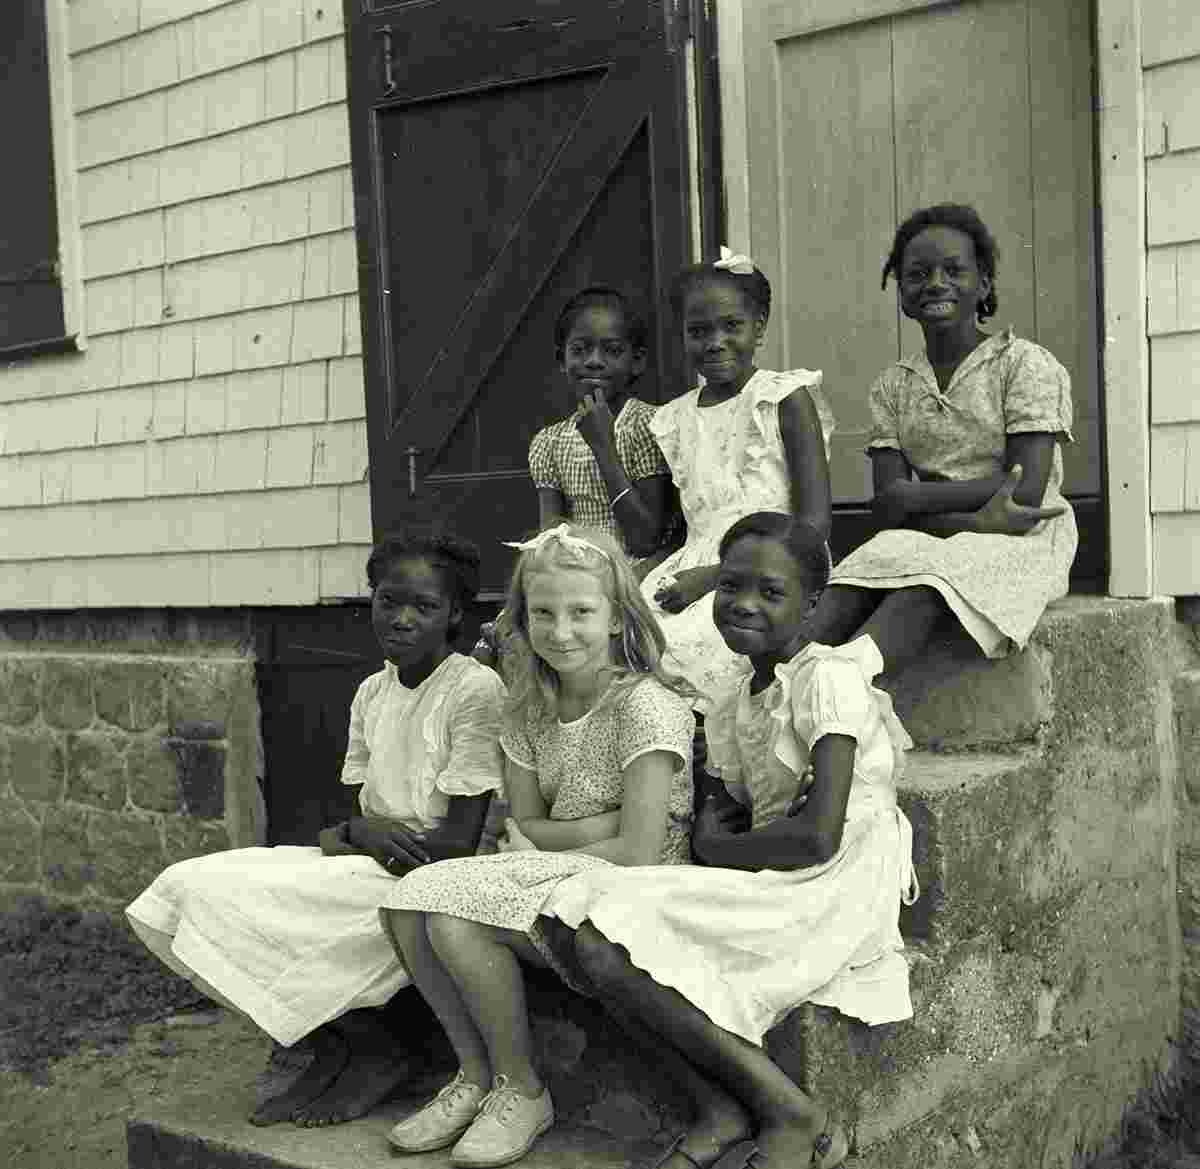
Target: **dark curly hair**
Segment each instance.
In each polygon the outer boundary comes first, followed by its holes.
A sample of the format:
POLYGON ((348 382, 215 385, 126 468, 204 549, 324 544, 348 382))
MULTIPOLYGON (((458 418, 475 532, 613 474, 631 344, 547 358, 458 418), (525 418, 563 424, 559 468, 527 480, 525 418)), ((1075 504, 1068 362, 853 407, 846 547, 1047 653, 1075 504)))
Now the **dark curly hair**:
POLYGON ((832 569, 831 555, 827 542, 814 527, 790 514, 772 511, 761 511, 748 514, 735 522, 722 536, 719 546, 719 557, 723 560, 731 547, 746 536, 753 536, 774 541, 784 547, 800 569, 804 585, 810 593, 821 593, 827 586, 832 569))
POLYGON ((649 345, 649 329, 646 314, 634 297, 613 287, 602 285, 594 285, 583 289, 569 298, 560 311, 554 326, 555 357, 558 362, 563 361, 565 342, 579 316, 589 308, 602 307, 619 312, 625 321, 626 335, 634 352, 645 352, 649 345))
POLYGON ((959 204, 943 203, 914 211, 897 229, 891 251, 883 266, 881 287, 886 287, 888 276, 892 275, 899 281, 904 251, 913 238, 929 227, 948 227, 966 234, 972 240, 977 265, 981 273, 989 278, 991 285, 988 296, 977 305, 977 317, 981 322, 994 315, 998 306, 996 287, 996 264, 998 249, 995 240, 973 206, 959 204))
POLYGON ((756 267, 752 273, 742 275, 726 269, 714 267, 713 262, 688 266, 678 273, 671 282, 668 295, 670 304, 676 316, 682 317, 684 302, 691 290, 698 285, 716 282, 723 282, 736 289, 747 303, 752 305, 765 323, 769 318, 771 306, 771 287, 765 275, 756 267))
MULTIPOLYGON (((390 534, 373 547, 367 561, 367 578, 372 591, 376 588, 390 564, 400 560, 425 559, 438 569, 447 591, 462 609, 470 604, 478 593, 480 582, 480 552, 476 545, 442 528, 426 526, 406 528, 390 534)), ((458 630, 456 625, 451 628, 452 635, 458 630)))

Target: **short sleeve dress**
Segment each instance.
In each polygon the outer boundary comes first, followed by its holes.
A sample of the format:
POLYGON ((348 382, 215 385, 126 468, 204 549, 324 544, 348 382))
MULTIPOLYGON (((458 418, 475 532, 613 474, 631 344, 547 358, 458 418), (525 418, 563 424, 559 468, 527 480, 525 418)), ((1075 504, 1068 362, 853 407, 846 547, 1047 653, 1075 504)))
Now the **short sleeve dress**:
MULTIPOLYGON (((686 701, 650 677, 568 724, 553 718, 532 720, 504 731, 502 749, 515 764, 534 772, 551 820, 572 820, 619 810, 624 798, 624 770, 637 758, 651 751, 666 751, 678 759, 670 791, 666 834, 659 862, 671 866, 689 863, 692 807, 691 759, 694 718, 686 701)), ((543 939, 537 920, 547 897, 563 878, 591 868, 619 869, 604 859, 577 852, 527 851, 444 861, 413 870, 380 901, 380 908, 447 914, 493 926, 527 932, 546 960, 558 970, 558 962, 543 939)))
POLYGON ((867 450, 900 450, 921 479, 986 477, 1003 470, 1007 435, 1044 431, 1058 436, 1042 506, 1066 508, 1063 515, 1042 521, 1024 536, 963 532, 944 538, 909 529, 885 530, 843 559, 833 570, 831 584, 890 590, 922 584, 936 589, 987 657, 1002 657, 1014 647, 1023 648, 1048 602, 1065 595, 1079 537, 1073 512, 1061 493, 1063 473, 1061 443, 1071 441, 1072 406, 1068 373, 1047 350, 1008 331, 985 340, 963 360, 943 394, 924 352, 913 354, 885 370, 871 387, 872 436, 867 450))
POLYGON ((748 678, 707 719, 710 760, 735 798, 750 805, 754 829, 782 816, 796 795, 814 743, 828 733, 854 737, 857 748, 842 840, 837 854, 825 864, 790 872, 766 869, 755 872, 706 867, 611 869, 584 872, 560 884, 542 910, 575 928, 588 919, 610 940, 626 947, 633 964, 682 994, 720 1027, 759 1045, 767 1031, 802 1001, 826 1005, 872 1024, 902 1020, 913 1014, 898 919, 900 905, 917 896, 910 825, 896 804, 895 784, 903 753, 911 743, 895 715, 889 697, 869 683, 883 663, 866 640, 836 648, 812 643, 777 671, 772 685, 752 696, 748 678))
MULTIPOLYGON (((281 1044, 291 1045, 320 1025, 354 1008, 382 1005, 411 980, 379 925, 377 905, 398 879, 367 856, 325 856, 315 847, 280 846, 231 850, 180 862, 166 869, 125 911, 135 932, 162 961, 210 996, 245 1014, 281 1044)), ((505 691, 497 673, 463 655, 451 654, 416 688, 405 687, 391 663, 362 682, 352 703, 349 742, 341 782, 358 786, 362 812, 398 819, 413 829, 434 830, 447 812, 450 797, 481 795, 501 788, 503 767, 499 742, 505 691)))
MULTIPOLYGON (((562 493, 567 509, 566 519, 576 524, 606 531, 623 544, 622 535, 614 516, 607 488, 592 450, 579 432, 574 415, 541 429, 531 442, 528 458, 531 475, 537 488, 552 488, 562 493)), ((632 482, 659 475, 668 475, 670 470, 651 431, 651 422, 658 407, 636 398, 628 398, 613 423, 617 457, 632 482)))
POLYGON ((738 395, 716 406, 702 407, 697 404, 701 390, 693 390, 659 408, 650 426, 671 468, 687 527, 686 543, 646 576, 641 587, 668 640, 665 667, 685 677, 698 693, 697 709, 706 712, 748 669, 747 661, 727 648, 712 620, 712 593, 706 594, 680 613, 672 614, 661 609, 653 597, 665 580, 693 567, 716 564, 720 539, 735 520, 758 510, 791 511, 790 480, 779 423, 778 404, 801 387, 810 394, 821 423, 827 455, 834 424, 833 415, 820 391, 821 372, 800 369, 787 372, 757 370, 738 395))

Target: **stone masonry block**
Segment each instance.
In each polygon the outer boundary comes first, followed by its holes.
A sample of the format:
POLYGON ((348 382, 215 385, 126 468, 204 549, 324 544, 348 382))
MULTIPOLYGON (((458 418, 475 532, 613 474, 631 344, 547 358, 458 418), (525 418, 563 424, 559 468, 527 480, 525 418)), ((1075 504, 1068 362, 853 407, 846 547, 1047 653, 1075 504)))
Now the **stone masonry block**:
POLYGON ((1174 697, 1180 778, 1189 800, 1195 806, 1200 807, 1200 670, 1192 670, 1181 675, 1175 680, 1174 697))
POLYGON ((165 864, 172 864, 182 860, 226 850, 233 846, 224 824, 218 822, 208 823, 182 817, 170 817, 164 820, 165 864))
POLYGON ((131 732, 147 730, 165 721, 165 667, 159 662, 125 662, 104 662, 96 666, 93 677, 94 695, 97 714, 105 722, 131 732))
POLYGON ((136 807, 148 811, 176 813, 182 809, 182 799, 177 772, 176 757, 166 741, 156 735, 138 737, 130 743, 126 756, 129 799, 136 807))
POLYGON ((34 660, 13 657, 0 660, 0 724, 15 726, 26 724, 36 716, 39 706, 39 694, 41 683, 41 663, 34 660))
POLYGON ((89 725, 93 718, 90 668, 86 661, 67 659, 48 659, 43 665, 42 692, 42 710, 46 722, 57 728, 68 730, 78 730, 89 725))
POLYGON ((124 807, 126 795, 126 778, 123 752, 124 742, 118 737, 103 733, 83 732, 67 736, 67 781, 66 796, 69 801, 115 811, 124 807))
POLYGON ((1052 715, 1052 696, 1046 651, 1034 646, 1005 659, 987 660, 965 635, 948 636, 932 644, 916 663, 883 684, 892 694, 899 717, 917 745, 958 749, 1033 741, 1052 715))
POLYGON ((174 737, 165 741, 176 758, 178 782, 189 815, 208 820, 219 819, 224 815, 225 747, 215 743, 202 741, 191 741, 174 737))
POLYGON ((0 798, 0 883, 21 884, 33 884, 40 881, 41 875, 39 860, 41 831, 40 823, 16 800, 0 798))
POLYGON ((86 814, 82 810, 60 805, 47 808, 42 834, 42 868, 48 887, 54 892, 68 894, 81 893, 96 877, 96 855, 88 835, 86 814))
POLYGON ((27 732, 12 732, 7 735, 6 769, 8 778, 15 794, 26 799, 50 802, 57 802, 62 796, 65 771, 63 749, 58 737, 52 732, 42 730, 27 732))
POLYGON ((1003 756, 911 754, 899 787, 900 802, 914 827, 914 853, 923 895, 902 917, 902 928, 910 935, 949 944, 987 930, 1001 937, 1050 911, 1091 883, 1133 879, 1162 872, 1168 829, 1159 797, 1154 756, 1118 751, 1103 744, 1074 744, 1069 757, 1052 761, 1035 750, 1003 756))
POLYGON ((167 720, 172 735, 178 735, 180 723, 198 721, 216 724, 222 732, 230 716, 231 704, 238 673, 250 667, 242 663, 214 662, 194 659, 170 664, 167 673, 167 720))
POLYGON ((126 814, 97 813, 92 815, 89 833, 95 857, 95 887, 103 896, 125 901, 130 900, 145 888, 163 868, 163 851, 158 825, 153 821, 126 814))

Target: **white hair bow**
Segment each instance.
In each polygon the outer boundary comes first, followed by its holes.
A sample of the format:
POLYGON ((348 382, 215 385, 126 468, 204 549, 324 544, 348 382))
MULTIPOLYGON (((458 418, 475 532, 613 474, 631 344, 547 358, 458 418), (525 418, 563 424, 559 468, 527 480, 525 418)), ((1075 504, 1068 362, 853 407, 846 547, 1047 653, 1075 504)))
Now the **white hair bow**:
POLYGON ((518 542, 501 542, 506 546, 522 552, 537 552, 552 539, 558 541, 567 548, 578 553, 587 550, 600 554, 607 559, 611 559, 609 553, 603 548, 582 537, 577 536, 571 533, 566 522, 545 530, 529 540, 518 542))
POLYGON ((721 245, 720 250, 720 258, 712 264, 714 268, 726 270, 732 273, 742 275, 749 275, 755 272, 756 268, 753 262, 748 256, 733 253, 728 247, 721 245))

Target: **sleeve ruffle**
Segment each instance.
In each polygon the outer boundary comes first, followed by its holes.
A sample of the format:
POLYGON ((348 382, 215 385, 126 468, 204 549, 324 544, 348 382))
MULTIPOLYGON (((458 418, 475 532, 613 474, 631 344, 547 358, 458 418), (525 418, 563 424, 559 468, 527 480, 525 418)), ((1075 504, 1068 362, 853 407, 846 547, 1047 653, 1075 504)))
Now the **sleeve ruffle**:
POLYGON ((650 751, 663 750, 676 754, 685 767, 691 760, 695 722, 691 709, 684 700, 652 680, 646 680, 632 687, 620 702, 616 715, 620 753, 620 766, 623 770, 637 757, 650 751))
POLYGON ((756 433, 754 441, 747 448, 747 455, 753 458, 765 456, 768 447, 780 441, 777 405, 800 387, 805 387, 809 393, 820 422, 826 457, 830 456, 831 440, 835 427, 834 415, 822 390, 823 374, 820 370, 797 369, 785 372, 760 371, 760 375, 756 380, 753 416, 756 433))
POLYGON ((687 435, 683 433, 691 416, 691 409, 699 392, 694 390, 659 407, 649 420, 649 428, 673 475, 678 486, 683 472, 681 454, 688 446, 687 435))
POLYGON ((1064 441, 1072 442, 1073 407, 1069 373, 1049 351, 1033 342, 1013 338, 1010 343, 1012 363, 1007 372, 1004 405, 1006 434, 1048 432, 1062 436, 1064 441))
POLYGON ((360 684, 351 703, 347 749, 339 781, 347 786, 362 785, 367 781, 370 750, 366 740, 365 725, 366 708, 372 701, 386 677, 386 669, 369 676, 360 684))
POLYGON ((796 683, 798 673, 813 663, 805 653, 789 662, 777 666, 775 673, 780 683, 768 711, 776 723, 774 751, 776 759, 798 776, 808 763, 808 748, 824 734, 838 733, 857 738, 866 709, 859 703, 859 695, 874 704, 891 742, 895 759, 893 779, 898 780, 903 770, 905 754, 914 744, 896 714, 890 696, 872 684, 870 680, 882 670, 883 661, 870 638, 860 638, 846 645, 834 648, 817 661, 818 671, 826 676, 802 694, 796 683), (838 675, 844 669, 851 669, 854 685, 839 684, 838 675))
MULTIPOLYGON (((436 790, 448 796, 478 796, 490 791, 500 791, 503 785, 503 759, 500 743, 505 692, 503 684, 493 670, 467 658, 469 662, 455 692, 447 696, 454 704, 446 719, 446 732, 449 738, 449 755, 444 767, 433 775, 432 782, 436 790)), ((437 719, 431 710, 424 721, 423 734, 427 747, 437 742, 437 719)))
POLYGON ((554 472, 552 455, 553 435, 553 426, 548 426, 537 432, 531 442, 528 455, 528 462, 530 473, 536 488, 553 488, 558 489, 560 485, 554 472))
POLYGON ((740 685, 722 700, 705 718, 704 728, 707 751, 706 771, 728 784, 742 782, 742 770, 735 740, 735 715, 742 688, 740 685))

